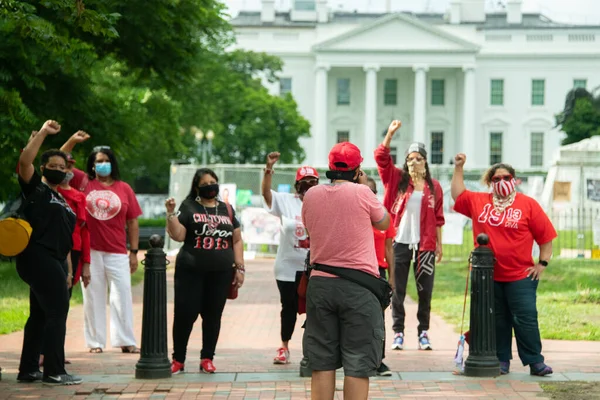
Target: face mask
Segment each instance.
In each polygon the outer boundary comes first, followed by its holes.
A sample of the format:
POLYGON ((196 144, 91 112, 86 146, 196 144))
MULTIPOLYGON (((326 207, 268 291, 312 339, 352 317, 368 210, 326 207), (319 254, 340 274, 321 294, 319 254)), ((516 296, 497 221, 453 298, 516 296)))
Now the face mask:
POLYGON ((65 176, 65 177, 62 182, 63 184, 67 184, 73 179, 74 175, 74 173, 72 172, 67 172, 65 176))
POLYGON ((312 187, 317 185, 317 183, 316 182, 312 182, 300 181, 298 187, 298 194, 303 195, 312 187))
POLYGON ((217 184, 209 184, 211 185, 201 186, 198 189, 198 195, 202 198, 208 199, 212 199, 216 197, 219 193, 219 185, 217 184))
POLYGON ((95 166, 95 171, 98 176, 102 177, 106 177, 110 175, 112 171, 112 167, 110 162, 103 162, 101 163, 97 163, 95 166))
POLYGON ((44 168, 43 172, 42 173, 43 177, 45 178, 47 182, 53 185, 57 185, 61 183, 65 178, 66 174, 66 172, 59 170, 50 169, 44 168))
POLYGON ((513 178, 508 181, 502 180, 498 182, 492 182, 492 187, 494 194, 502 198, 507 197, 514 191, 516 186, 516 182, 514 178, 513 178))

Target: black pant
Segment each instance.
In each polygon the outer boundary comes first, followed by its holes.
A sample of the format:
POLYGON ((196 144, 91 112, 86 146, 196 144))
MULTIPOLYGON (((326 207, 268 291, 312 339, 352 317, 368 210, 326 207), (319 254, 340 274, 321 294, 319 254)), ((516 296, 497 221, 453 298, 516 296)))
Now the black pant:
POLYGON ((542 347, 538 323, 538 315, 536 305, 536 293, 539 281, 527 278, 512 282, 494 282, 495 309, 497 357, 501 361, 508 361, 512 359, 512 335, 513 327, 515 335, 519 357, 524 365, 528 365, 545 361, 541 353, 542 347))
POLYGON ((298 305, 298 292, 297 294, 298 287, 297 282, 291 282, 276 280, 280 295, 280 301, 282 306, 280 315, 281 321, 281 340, 284 342, 289 341, 292 337, 297 319, 298 305))
POLYGON ((18 275, 30 286, 30 314, 24 329, 24 336, 19 371, 22 375, 39 370, 39 360, 42 348, 45 350, 44 369, 44 376, 53 376, 65 374, 64 363, 64 348, 66 329, 66 324, 69 302, 69 296, 66 281, 65 261, 58 260, 51 256, 44 248, 32 246, 18 256, 16 262, 18 275))
MULTIPOLYGON (((385 350, 386 346, 385 333, 385 309, 383 313, 384 329, 383 347, 382 356, 382 360, 385 359, 385 350)), ((379 267, 379 272, 381 277, 387 280, 389 280, 389 278, 387 275, 387 268, 385 268, 379 267)))
POLYGON ((395 333, 403 333, 405 326, 405 313, 404 302, 411 261, 413 262, 413 266, 418 295, 418 310, 417 317, 419 322, 418 329, 419 336, 423 331, 429 330, 431 303, 434 282, 435 260, 435 252, 431 251, 415 251, 413 256, 413 250, 406 244, 394 243, 395 265, 395 290, 392 299, 392 306, 393 328, 395 333))
POLYGON ((202 331, 203 347, 201 351, 201 359, 213 359, 221 327, 221 319, 230 286, 233 279, 233 269, 229 268, 221 271, 205 271, 182 267, 176 267, 174 279, 175 298, 174 307, 173 340, 174 344, 173 359, 181 363, 185 362, 189 337, 199 313, 202 319, 202 331))

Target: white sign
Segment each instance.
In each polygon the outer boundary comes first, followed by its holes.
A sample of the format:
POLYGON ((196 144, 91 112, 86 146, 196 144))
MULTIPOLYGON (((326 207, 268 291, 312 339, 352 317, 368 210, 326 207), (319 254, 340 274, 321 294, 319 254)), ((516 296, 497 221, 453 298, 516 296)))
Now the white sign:
POLYGON ((237 193, 237 184, 225 183, 223 184, 219 184, 219 196, 222 201, 231 205, 234 210, 236 210, 237 200, 236 191, 237 193))
POLYGON ((246 207, 241 212, 242 236, 245 244, 261 244, 278 245, 280 241, 280 219, 270 214, 262 208, 254 207, 246 207))
POLYGON ((597 218, 593 223, 593 241, 595 246, 600 246, 600 218, 597 218))
POLYGON ((445 213, 444 217, 445 219, 445 224, 442 229, 442 244, 451 245, 463 245, 463 235, 464 227, 467 222, 467 218, 461 214, 457 213, 445 213))

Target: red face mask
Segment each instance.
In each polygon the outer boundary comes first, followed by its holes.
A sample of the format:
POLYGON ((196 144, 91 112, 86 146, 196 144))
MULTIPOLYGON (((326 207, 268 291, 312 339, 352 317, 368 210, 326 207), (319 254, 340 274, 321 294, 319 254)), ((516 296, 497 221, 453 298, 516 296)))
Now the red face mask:
POLYGON ((493 191, 497 196, 502 197, 506 197, 510 195, 515 189, 516 183, 515 179, 511 176, 508 175, 503 177, 496 177, 492 178, 492 185, 493 191))

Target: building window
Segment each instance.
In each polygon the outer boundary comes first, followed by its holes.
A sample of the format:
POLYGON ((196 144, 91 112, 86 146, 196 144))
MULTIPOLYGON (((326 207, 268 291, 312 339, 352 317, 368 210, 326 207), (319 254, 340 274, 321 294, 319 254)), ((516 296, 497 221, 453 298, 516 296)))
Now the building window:
POLYGON ((346 78, 338 78, 337 81, 337 105, 350 105, 350 79, 346 78))
POLYGON ((531 167, 543 166, 544 141, 544 132, 531 132, 531 167))
POLYGON ((439 131, 437 132, 431 132, 431 164, 443 164, 444 133, 439 131))
POLYGON ((491 79, 491 91, 490 104, 493 106, 502 106, 504 98, 504 79, 491 79))
POLYGON ((494 164, 502 162, 502 140, 503 132, 490 132, 490 164, 494 164))
POLYGON ((445 102, 445 81, 442 79, 432 79, 431 104, 438 106, 443 106, 445 102))
POLYGON ((284 98, 287 94, 292 92, 292 79, 290 78, 281 78, 280 81, 280 96, 284 98))
POLYGON ((346 142, 350 141, 349 140, 349 131, 337 131, 337 143, 346 142))
POLYGON ((390 155, 392 159, 394 166, 397 162, 397 147, 393 146, 391 146, 390 149, 390 155))
POLYGON ((397 79, 384 79, 384 105, 397 105, 397 79))
POLYGON ((295 10, 306 11, 315 11, 316 7, 315 0, 295 0, 294 3, 294 8, 295 10))
POLYGON ((573 87, 574 89, 581 88, 586 89, 587 85, 587 80, 585 79, 574 79, 573 83, 573 87))
POLYGON ((532 80, 531 104, 534 106, 540 106, 544 105, 545 97, 545 80, 541 79, 532 80))

